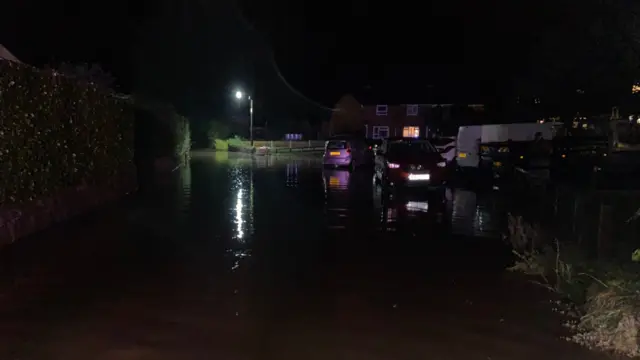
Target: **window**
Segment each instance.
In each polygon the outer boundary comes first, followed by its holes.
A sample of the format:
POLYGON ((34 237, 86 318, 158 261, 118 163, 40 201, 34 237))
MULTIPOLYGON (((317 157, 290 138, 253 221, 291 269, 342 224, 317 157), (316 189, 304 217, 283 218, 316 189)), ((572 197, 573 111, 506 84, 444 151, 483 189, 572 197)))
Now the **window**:
POLYGON ((376 115, 382 116, 386 116, 388 113, 388 106, 386 105, 377 105, 376 108, 376 115))
POLYGON ((416 126, 409 126, 403 128, 403 135, 401 135, 405 138, 418 138, 420 135, 420 128, 416 126))
POLYGON ((407 116, 417 116, 419 111, 419 105, 418 105, 412 104, 414 105, 408 105, 406 106, 407 116))
POLYGON ((388 138, 389 136, 389 127, 387 126, 373 126, 373 132, 372 137, 375 139, 379 139, 388 138))
POLYGON ((402 157, 408 157, 425 154, 432 153, 437 153, 438 151, 433 145, 428 142, 422 141, 413 141, 409 142, 405 141, 401 141, 397 142, 389 143, 388 154, 396 154, 402 157))
POLYGON ((328 141, 326 147, 329 150, 338 150, 347 149, 347 144, 345 141, 341 141, 331 140, 333 141, 328 141))

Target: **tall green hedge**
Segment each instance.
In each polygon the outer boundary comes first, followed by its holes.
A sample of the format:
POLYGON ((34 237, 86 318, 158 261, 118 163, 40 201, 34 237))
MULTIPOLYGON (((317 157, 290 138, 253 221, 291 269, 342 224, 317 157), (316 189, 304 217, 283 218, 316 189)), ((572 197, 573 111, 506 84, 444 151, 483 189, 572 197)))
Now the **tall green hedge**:
POLYGON ((90 83, 82 83, 51 71, 41 71, 27 65, 0 59, 0 205, 23 202, 54 194, 63 189, 83 183, 92 184, 104 184, 133 162, 133 121, 129 107, 124 101, 116 99, 90 83))

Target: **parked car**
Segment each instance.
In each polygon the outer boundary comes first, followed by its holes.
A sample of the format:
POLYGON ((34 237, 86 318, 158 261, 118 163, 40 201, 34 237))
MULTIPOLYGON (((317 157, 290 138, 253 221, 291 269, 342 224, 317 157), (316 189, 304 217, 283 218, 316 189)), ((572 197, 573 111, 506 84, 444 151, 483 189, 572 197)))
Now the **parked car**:
POLYGON ((372 161, 371 151, 366 143, 364 139, 352 138, 335 138, 325 142, 325 151, 323 157, 323 166, 340 167, 345 167, 350 169, 354 169, 358 166, 363 165, 370 164, 372 161))
POLYGON ((386 189, 419 188, 435 189, 444 191, 448 178, 447 162, 433 144, 427 140, 389 139, 382 144, 376 155, 375 166, 375 181, 386 189))

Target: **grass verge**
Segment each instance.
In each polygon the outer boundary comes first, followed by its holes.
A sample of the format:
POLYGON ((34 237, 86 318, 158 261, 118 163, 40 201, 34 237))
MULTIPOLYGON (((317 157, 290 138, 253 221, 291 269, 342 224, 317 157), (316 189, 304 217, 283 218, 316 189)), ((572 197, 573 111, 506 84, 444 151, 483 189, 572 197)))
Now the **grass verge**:
POLYGON ((516 261, 509 270, 533 276, 534 282, 557 294, 563 299, 561 312, 568 316, 568 320, 565 324, 574 334, 566 339, 590 348, 607 351, 620 355, 635 357, 640 356, 640 263, 640 250, 636 250, 627 260, 598 261, 590 260, 577 244, 562 244, 554 238, 546 236, 539 226, 528 223, 519 216, 509 215, 508 233, 505 238, 512 246, 516 261))

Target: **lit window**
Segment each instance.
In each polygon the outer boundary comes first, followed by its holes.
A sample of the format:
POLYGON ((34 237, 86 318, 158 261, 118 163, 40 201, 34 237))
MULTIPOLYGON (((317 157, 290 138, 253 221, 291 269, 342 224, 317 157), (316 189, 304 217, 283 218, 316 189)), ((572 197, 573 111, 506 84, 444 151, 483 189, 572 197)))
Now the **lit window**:
POLYGON ((407 116, 417 116, 419 111, 419 106, 414 104, 415 105, 407 105, 407 116))
POLYGON ((404 127, 403 130, 403 137, 408 138, 418 138, 420 135, 420 131, 419 127, 416 127, 411 126, 407 127, 404 127))
POLYGON ((384 116, 388 114, 388 106, 386 105, 377 105, 376 108, 376 115, 379 115, 384 116))

